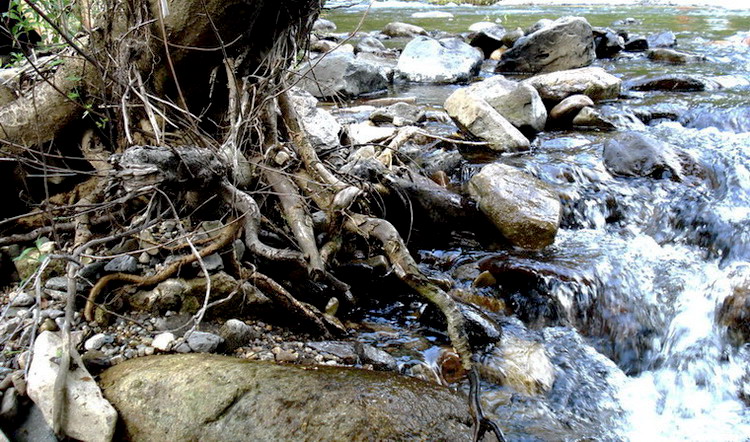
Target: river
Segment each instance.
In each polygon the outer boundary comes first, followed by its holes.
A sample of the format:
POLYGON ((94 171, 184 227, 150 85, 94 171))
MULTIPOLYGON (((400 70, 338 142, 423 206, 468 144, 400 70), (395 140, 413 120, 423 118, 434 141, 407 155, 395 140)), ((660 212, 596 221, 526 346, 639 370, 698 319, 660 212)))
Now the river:
MULTIPOLYGON (((521 283, 509 283, 492 293, 510 303, 523 322, 507 317, 506 332, 530 335, 543 344, 556 368, 556 385, 546 397, 528 397, 486 382, 484 390, 485 405, 508 430, 511 440, 723 440, 750 440, 750 409, 741 397, 750 392, 748 347, 730 345, 725 328, 717 325, 716 312, 738 282, 750 276, 750 87, 737 86, 715 91, 686 93, 670 92, 630 93, 605 107, 611 115, 620 115, 619 126, 648 134, 684 149, 706 166, 713 176, 711 186, 695 186, 666 179, 612 177, 603 167, 601 150, 610 133, 570 131, 543 132, 532 142, 532 151, 498 159, 534 174, 558 190, 564 205, 563 225, 553 245, 541 252, 499 251, 470 246, 420 252, 423 264, 431 270, 453 275, 461 265, 482 260, 502 262, 521 283), (644 123, 634 116, 653 109, 666 109, 678 116, 644 123), (544 313, 530 298, 552 299, 557 311, 544 313)), ((368 10, 363 6, 332 9, 324 14, 343 33, 354 31, 365 13, 360 32, 380 30, 387 22, 404 21, 432 30, 462 33, 475 21, 495 21, 509 29, 526 28, 542 18, 554 19, 568 15, 583 16, 594 26, 621 28, 640 36, 671 29, 678 38, 677 50, 705 56, 706 61, 676 66, 653 63, 639 54, 594 63, 625 80, 644 74, 669 73, 721 76, 750 81, 750 47, 741 41, 750 35, 750 10, 683 6, 606 5, 595 2, 580 6, 503 4, 485 7, 382 2, 368 10), (451 18, 415 18, 412 13, 438 10, 452 14, 451 18), (615 27, 613 22, 631 17, 635 22, 615 27)), ((396 330, 398 336, 379 331, 362 336, 381 346, 410 345, 423 330, 414 319, 416 306, 399 305, 371 314, 371 323, 396 330)), ((391 95, 416 95, 420 105, 439 107, 455 86, 406 85, 391 89, 391 95)), ((412 343, 428 361, 436 347, 412 343)), ((468 177, 479 165, 468 161, 461 166, 468 177)), ((406 355, 400 361, 406 364, 415 357, 406 355)))

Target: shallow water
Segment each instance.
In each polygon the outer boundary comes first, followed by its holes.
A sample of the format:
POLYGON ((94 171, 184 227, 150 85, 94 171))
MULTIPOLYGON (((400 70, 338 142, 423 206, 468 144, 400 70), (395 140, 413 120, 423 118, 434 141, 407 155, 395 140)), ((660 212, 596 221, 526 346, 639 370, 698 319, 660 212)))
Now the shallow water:
MULTIPOLYGON (((695 184, 645 178, 619 178, 611 176, 602 165, 602 145, 610 135, 596 132, 549 132, 540 134, 529 153, 497 159, 534 174, 558 190, 564 205, 563 225, 554 244, 542 252, 490 251, 472 244, 448 250, 420 252, 426 270, 452 276, 459 284, 469 284, 458 276, 462 267, 482 261, 502 277, 499 287, 484 292, 505 301, 517 319, 498 318, 507 334, 516 332, 543 343, 555 366, 558 381, 546 396, 529 397, 487 382, 484 399, 515 440, 547 440, 591 438, 602 440, 748 440, 750 436, 750 409, 741 398, 748 378, 749 350, 728 344, 725 330, 715 322, 718 308, 737 283, 750 277, 750 87, 733 87, 716 91, 692 93, 634 93, 607 105, 611 113, 624 116, 661 106, 677 109, 678 121, 656 120, 647 125, 634 118, 620 120, 622 127, 644 132, 687 151, 710 171, 710 177, 695 184)), ((592 25, 626 29, 636 35, 671 29, 679 39, 676 49, 705 56, 708 61, 677 66, 652 63, 639 53, 595 63, 625 80, 648 74, 671 73, 730 75, 750 81, 750 47, 742 43, 750 28, 750 10, 733 10, 705 7, 629 6, 544 6, 440 7, 395 3, 370 9, 359 31, 375 31, 392 21, 405 21, 433 30, 461 33, 476 21, 498 21, 508 29, 529 27, 539 19, 575 15, 586 17, 592 25), (453 13, 454 19, 411 18, 412 13, 436 10, 453 13), (637 24, 615 27, 611 23, 629 17, 637 18, 637 24)), ((416 320, 419 304, 372 313, 371 321, 381 326, 364 338, 383 346, 406 345, 401 361, 406 365, 417 363, 413 353, 434 354, 435 339, 416 320)), ((416 95, 420 104, 437 107, 456 86, 404 86, 390 93, 416 95)), ((325 15, 337 24, 339 32, 352 32, 362 17, 364 7, 332 10, 325 15)), ((480 165, 464 163, 462 176, 466 180, 480 165)), ((407 42, 393 41, 393 47, 407 42)))

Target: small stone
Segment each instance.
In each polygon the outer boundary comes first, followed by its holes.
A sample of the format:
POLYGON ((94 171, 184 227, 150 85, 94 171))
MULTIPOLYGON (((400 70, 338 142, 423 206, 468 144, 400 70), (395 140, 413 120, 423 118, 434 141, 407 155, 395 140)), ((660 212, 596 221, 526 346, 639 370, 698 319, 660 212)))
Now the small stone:
POLYGON ((19 408, 18 393, 14 387, 10 387, 4 392, 0 406, 0 421, 4 421, 6 423, 10 423, 14 422, 18 414, 19 408))
POLYGON ((47 317, 54 320, 54 319, 65 316, 64 315, 64 311, 63 310, 55 309, 46 309, 48 310, 43 310, 41 313, 41 317, 47 317))
POLYGON ((155 352, 155 348, 151 346, 147 346, 144 350, 144 355, 146 356, 150 356, 154 354, 155 352))
POLYGON ((29 307, 35 303, 34 297, 24 292, 20 292, 15 295, 10 302, 10 307, 29 307))
POLYGON ((85 366, 90 372, 94 373, 98 373, 111 366, 112 365, 111 358, 101 350, 89 350, 84 353, 81 357, 85 366))
MULTIPOLYGON (((224 267, 223 261, 221 257, 218 253, 215 253, 202 258, 203 264, 208 272, 212 273, 223 269, 224 267)), ((193 267, 200 269, 200 265, 197 261, 193 263, 193 267)))
POLYGON ((119 256, 113 259, 106 264, 104 268, 105 272, 115 273, 119 272, 126 273, 133 273, 137 272, 138 268, 138 260, 134 257, 130 255, 125 255, 123 256, 119 256))
POLYGON ((328 302, 325 308, 325 313, 329 315, 333 316, 337 313, 340 303, 337 297, 331 297, 328 302))
POLYGON ((222 326, 218 334, 224 339, 227 351, 232 351, 246 344, 251 340, 257 337, 252 327, 237 319, 230 319, 222 326))
POLYGON ((117 355, 113 357, 112 357, 110 363, 111 361, 112 366, 117 365, 125 361, 125 358, 121 355, 117 355))
POLYGON ((353 344, 347 342, 327 341, 321 342, 313 342, 307 343, 308 346, 322 353, 329 353, 327 354, 340 358, 345 363, 352 364, 357 362, 358 357, 353 344))
POLYGON ((496 278, 488 271, 484 271, 478 275, 474 280, 472 284, 473 287, 480 288, 493 286, 497 284, 496 278))
POLYGON ((11 381, 14 387, 20 396, 26 396, 27 384, 24 371, 22 370, 16 370, 10 375, 11 381))
POLYGON ((156 349, 162 351, 169 351, 176 338, 174 334, 169 332, 165 332, 155 336, 152 342, 152 346, 156 349))
POLYGON ((113 342, 113 338, 103 333, 98 333, 90 338, 85 342, 84 347, 87 350, 97 350, 101 348, 104 344, 113 342))
POLYGON ((296 362, 299 356, 298 353, 288 350, 282 349, 277 353, 275 355, 277 362, 296 362))
POLYGON ((138 258, 138 262, 142 264, 149 264, 151 259, 150 255, 146 252, 142 252, 139 256, 138 258))
POLYGON ((382 350, 376 348, 368 344, 359 344, 357 347, 357 352, 362 364, 371 364, 374 369, 383 370, 395 371, 398 366, 397 361, 388 353, 382 350))

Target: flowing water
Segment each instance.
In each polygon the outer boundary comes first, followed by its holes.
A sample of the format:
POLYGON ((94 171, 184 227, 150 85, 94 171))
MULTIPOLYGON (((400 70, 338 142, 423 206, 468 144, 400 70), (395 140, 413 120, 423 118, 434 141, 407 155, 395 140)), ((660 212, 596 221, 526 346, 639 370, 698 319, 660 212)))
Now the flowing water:
MULTIPOLYGON (((502 287, 486 290, 509 305, 515 316, 499 319, 506 337, 516 336, 542 344, 556 369, 555 385, 547 395, 525 395, 487 382, 483 398, 513 439, 680 440, 750 440, 750 409, 743 399, 750 395, 750 360, 748 347, 732 345, 717 320, 717 311, 737 285, 750 280, 750 88, 740 85, 716 91, 692 93, 633 93, 603 107, 609 115, 616 116, 620 127, 644 132, 687 151, 707 167, 709 177, 693 183, 645 178, 615 178, 602 165, 602 145, 611 134, 592 132, 546 132, 535 139, 531 152, 496 159, 521 168, 549 183, 560 193, 564 208, 563 225, 554 244, 542 252, 494 251, 473 245, 419 253, 427 270, 443 272, 461 283, 460 270, 471 265, 492 269, 502 287), (652 109, 669 110, 677 116, 643 123, 634 117, 652 109)), ((428 29, 459 33, 476 21, 500 21, 507 29, 526 28, 540 19, 574 15, 586 17, 592 25, 617 28, 641 35, 671 29, 679 39, 677 49, 706 56, 707 61, 678 66, 657 64, 638 54, 596 64, 626 80, 640 75, 678 72, 750 80, 750 46, 742 41, 750 35, 750 10, 654 6, 543 6, 439 7, 420 4, 376 3, 362 23, 361 31, 379 30, 390 21, 406 21, 428 29), (428 10, 450 11, 452 19, 411 18, 413 13, 428 10), (632 16, 637 22, 615 27, 613 22, 632 16)), ((378 319, 387 313, 372 314, 373 332, 365 337, 386 347, 391 340, 423 352, 428 361, 434 348, 414 337, 404 337, 404 330, 415 328, 414 306, 388 306, 388 314, 398 310, 399 326, 378 319)), ((416 95, 420 104, 439 107, 454 86, 418 86, 404 86, 390 93, 416 95)), ((344 33, 356 29, 365 7, 335 9, 326 14, 344 33)), ((460 175, 465 180, 482 164, 464 163, 460 175)), ((485 364, 500 363, 489 356, 485 364)), ((416 362, 403 355, 402 363, 416 362)))

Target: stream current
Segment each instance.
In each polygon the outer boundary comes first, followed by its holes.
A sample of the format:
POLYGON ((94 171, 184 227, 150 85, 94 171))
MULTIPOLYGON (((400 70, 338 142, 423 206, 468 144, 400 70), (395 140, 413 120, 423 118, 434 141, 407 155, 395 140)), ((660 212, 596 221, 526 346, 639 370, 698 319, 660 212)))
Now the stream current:
MULTIPOLYGON (((490 292, 511 306, 516 314, 501 320, 505 338, 521 337, 543 346, 556 370, 555 384, 546 395, 526 395, 486 382, 483 387, 485 406, 504 425, 511 440, 750 440, 750 360, 748 346, 732 345, 716 314, 735 287, 750 284, 750 87, 750 46, 742 41, 750 35, 750 11, 697 7, 638 6, 437 6, 376 2, 359 31, 375 31, 392 21, 405 21, 433 30, 461 33, 477 21, 498 21, 507 29, 526 28, 542 18, 554 19, 569 15, 584 16, 591 24, 643 35, 671 29, 677 37, 677 50, 706 56, 706 61, 676 66, 651 62, 642 54, 626 54, 613 60, 594 62, 626 81, 641 75, 666 73, 717 76, 739 80, 735 86, 709 92, 626 92, 619 100, 598 106, 617 121, 618 129, 640 131, 684 149, 706 166, 712 176, 710 185, 696 185, 664 179, 612 177, 603 166, 602 145, 613 133, 570 131, 542 132, 534 141, 530 152, 492 159, 519 167, 551 185, 560 194, 564 209, 563 222, 554 244, 541 252, 485 249, 476 245, 418 252, 426 271, 455 276, 464 265, 480 262, 499 268, 501 288, 490 292), (413 12, 448 11, 454 18, 413 18, 413 12), (657 116, 646 124, 636 116, 646 113, 657 116), (612 23, 631 17, 637 20, 624 26, 612 23)), ((412 306, 389 306, 369 317, 374 329, 362 337, 381 347, 400 345, 420 350, 426 360, 435 352, 434 339, 420 337, 412 306)), ((438 107, 457 86, 400 85, 389 94, 417 96, 417 104, 438 107)), ((324 16, 337 24, 340 33, 353 31, 366 8, 352 7, 328 11, 324 16)), ((457 178, 464 181, 484 164, 465 160, 457 178)), ((407 353, 399 360, 406 365, 414 360, 407 353)), ((407 41, 388 41, 388 46, 403 46, 407 41)), ((491 76, 491 65, 480 75, 491 76)), ((483 362, 493 364, 492 355, 483 362)))

